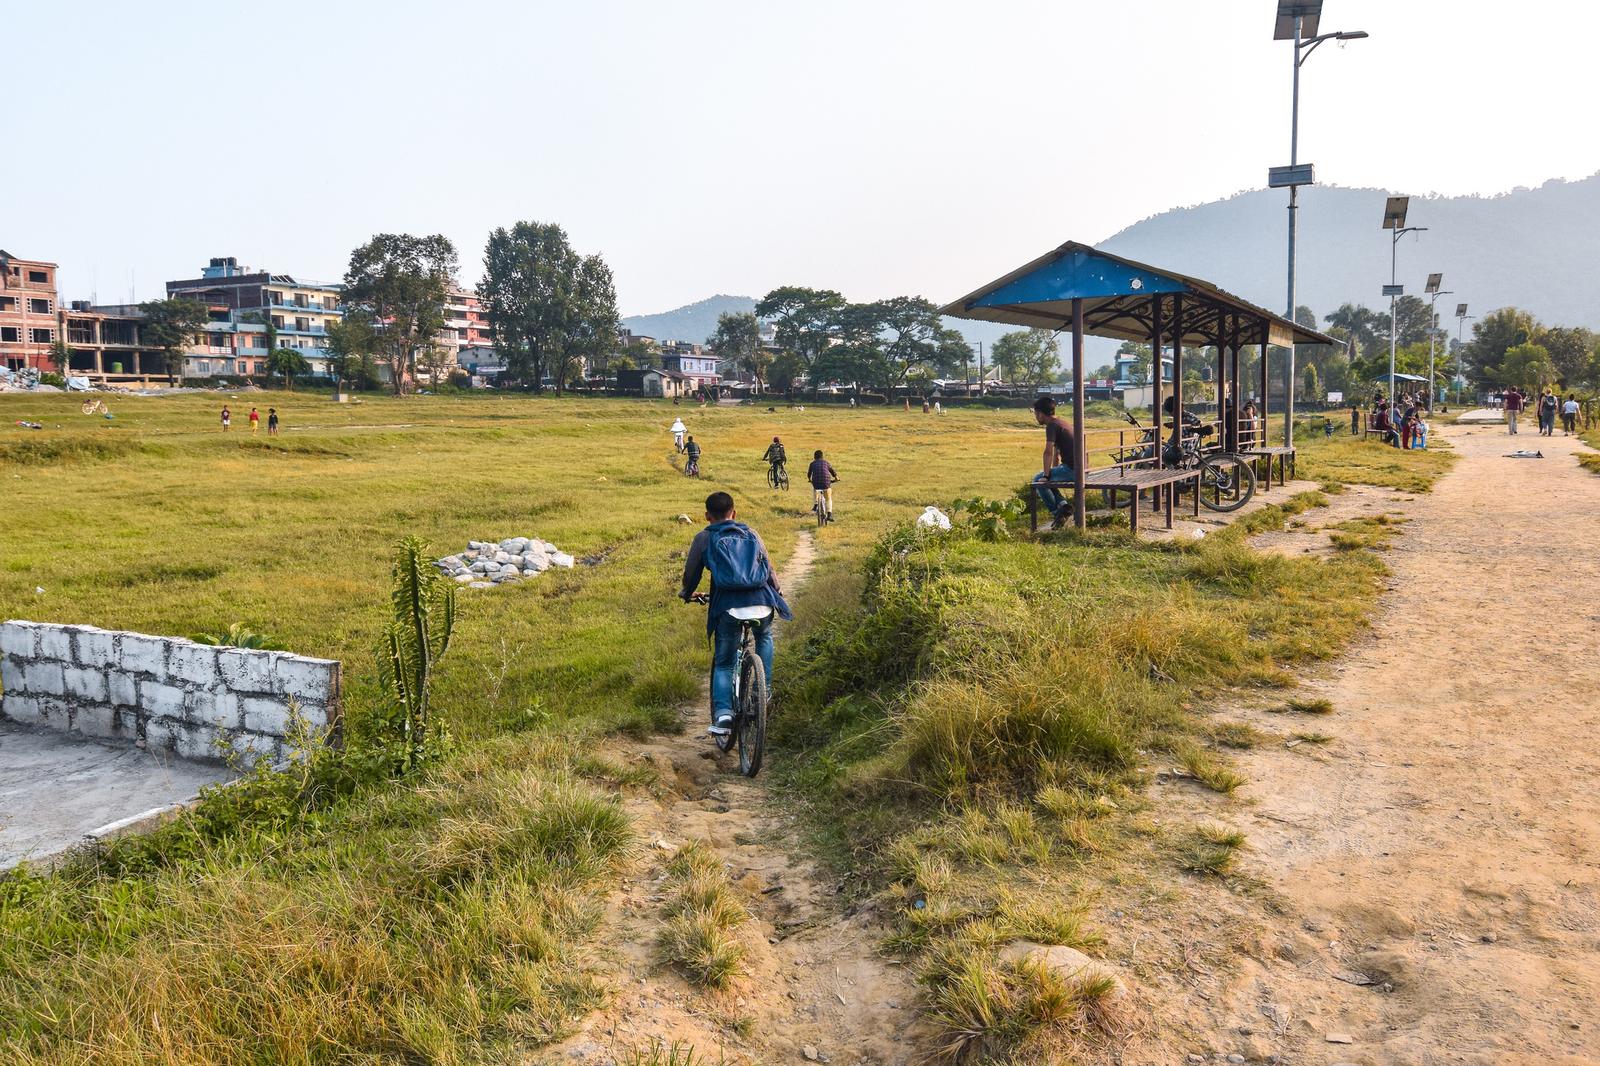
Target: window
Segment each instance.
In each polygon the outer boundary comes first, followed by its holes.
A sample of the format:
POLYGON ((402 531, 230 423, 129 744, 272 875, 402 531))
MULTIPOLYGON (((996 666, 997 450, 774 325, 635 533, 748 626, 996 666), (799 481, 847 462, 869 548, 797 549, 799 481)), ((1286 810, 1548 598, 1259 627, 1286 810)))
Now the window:
POLYGON ((36 270, 28 271, 28 280, 30 283, 43 284, 48 284, 49 280, 48 272, 36 270))
POLYGON ((325 296, 323 299, 323 305, 326 310, 335 310, 337 306, 337 299, 332 296, 325 296))
POLYGON ((29 314, 46 315, 50 314, 50 301, 47 299, 35 298, 29 298, 29 314))
POLYGON ((33 328, 29 330, 31 342, 35 344, 49 344, 53 342, 54 332, 52 329, 44 328, 33 328))
POLYGON ((284 329, 285 319, 281 316, 273 315, 271 318, 272 323, 275 328, 280 330, 284 329))
POLYGON ((298 331, 308 331, 310 328, 310 319, 298 316, 295 320, 295 329, 298 331))
POLYGON ((0 327, 0 343, 20 343, 20 328, 16 327, 0 327))
POLYGON ((0 296, 0 312, 15 311, 17 306, 17 299, 14 297, 4 296, 0 296))

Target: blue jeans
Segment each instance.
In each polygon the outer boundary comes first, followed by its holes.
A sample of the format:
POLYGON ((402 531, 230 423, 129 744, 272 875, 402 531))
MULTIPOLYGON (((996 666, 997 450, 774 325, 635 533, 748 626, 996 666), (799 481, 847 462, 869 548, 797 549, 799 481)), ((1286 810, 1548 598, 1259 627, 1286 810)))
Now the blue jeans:
MULTIPOLYGON (((733 713, 735 685, 738 667, 738 654, 743 623, 724 612, 718 619, 713 631, 713 665, 711 683, 712 722, 720 715, 733 713)), ((756 649, 763 663, 770 692, 773 673, 773 631, 775 615, 756 625, 756 649)))
MULTIPOLYGON (((1042 473, 1033 479, 1035 483, 1047 481, 1073 481, 1074 473, 1071 467, 1064 465, 1058 465, 1050 470, 1047 475, 1042 473)), ((1052 514, 1059 510, 1063 503, 1063 498, 1061 492, 1054 488, 1045 488, 1038 491, 1040 497, 1052 514)))

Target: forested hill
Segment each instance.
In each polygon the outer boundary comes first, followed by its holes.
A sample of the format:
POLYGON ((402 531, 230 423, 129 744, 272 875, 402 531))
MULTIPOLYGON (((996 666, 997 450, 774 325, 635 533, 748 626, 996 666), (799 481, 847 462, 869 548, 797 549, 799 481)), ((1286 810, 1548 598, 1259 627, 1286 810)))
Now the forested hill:
POLYGON ((621 319, 621 325, 637 334, 651 337, 661 342, 672 341, 703 343, 715 332, 719 315, 723 313, 752 312, 757 301, 754 297, 723 295, 719 294, 673 310, 654 314, 629 316, 621 319))
MULTIPOLYGON (((1421 295, 1428 272, 1443 272, 1444 288, 1453 292, 1439 301, 1439 312, 1448 321, 1460 301, 1475 315, 1511 304, 1529 310, 1545 323, 1600 328, 1600 174, 1577 181, 1557 181, 1492 197, 1412 197, 1407 224, 1429 228, 1400 240, 1398 279, 1410 294, 1421 295)), ((1280 313, 1285 301, 1287 191, 1258 189, 1215 202, 1168 211, 1130 226, 1100 244, 1108 251, 1203 278, 1280 313)), ((1301 190, 1297 300, 1323 317, 1346 301, 1374 308, 1387 305, 1380 288, 1390 280, 1390 236, 1381 226, 1386 190, 1313 187, 1301 190)))

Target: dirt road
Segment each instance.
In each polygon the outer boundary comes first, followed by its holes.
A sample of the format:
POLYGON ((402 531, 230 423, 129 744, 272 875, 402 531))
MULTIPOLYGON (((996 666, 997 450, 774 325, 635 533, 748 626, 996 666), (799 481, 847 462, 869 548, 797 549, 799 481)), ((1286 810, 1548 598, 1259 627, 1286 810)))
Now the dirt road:
POLYGON ((1389 559, 1394 574, 1373 633, 1306 695, 1331 699, 1336 711, 1313 722, 1335 740, 1311 755, 1274 745, 1243 758, 1249 793, 1232 820, 1250 832, 1249 872, 1263 877, 1286 905, 1282 922, 1311 952, 1272 962, 1251 976, 1289 1016, 1288 1060, 1297 1063, 1600 1063, 1600 560, 1600 479, 1577 467, 1577 438, 1510 437, 1499 427, 1450 427, 1443 432, 1462 459, 1431 493, 1391 505, 1411 518, 1389 559), (1543 449, 1544 459, 1504 458, 1515 448, 1543 449))

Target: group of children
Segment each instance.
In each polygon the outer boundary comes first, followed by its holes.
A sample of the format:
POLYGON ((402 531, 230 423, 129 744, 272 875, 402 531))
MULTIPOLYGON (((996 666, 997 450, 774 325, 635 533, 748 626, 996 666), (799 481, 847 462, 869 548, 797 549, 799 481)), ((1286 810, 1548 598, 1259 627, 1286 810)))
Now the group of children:
MULTIPOLYGON (((275 408, 268 408, 267 429, 269 436, 277 436, 279 431, 279 418, 275 408)), ((253 407, 249 411, 248 420, 252 435, 256 434, 259 430, 260 416, 257 408, 253 407)), ((225 404, 222 409, 220 418, 222 432, 228 432, 231 427, 231 409, 225 404)))

